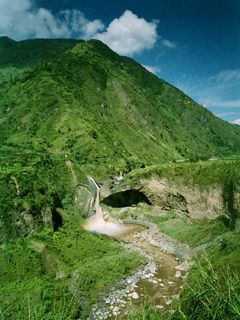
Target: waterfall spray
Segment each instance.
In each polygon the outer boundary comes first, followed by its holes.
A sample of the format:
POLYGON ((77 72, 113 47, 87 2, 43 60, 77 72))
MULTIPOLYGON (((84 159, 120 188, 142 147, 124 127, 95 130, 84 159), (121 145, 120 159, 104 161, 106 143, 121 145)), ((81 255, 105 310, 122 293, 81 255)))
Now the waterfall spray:
POLYGON ((89 231, 104 234, 111 236, 117 235, 126 231, 128 228, 116 222, 112 222, 106 221, 104 219, 104 215, 103 210, 100 205, 100 188, 97 184, 92 177, 88 176, 88 178, 90 185, 91 191, 92 189, 94 193, 95 209, 95 215, 92 216, 88 219, 86 221, 84 225, 84 228, 89 231))

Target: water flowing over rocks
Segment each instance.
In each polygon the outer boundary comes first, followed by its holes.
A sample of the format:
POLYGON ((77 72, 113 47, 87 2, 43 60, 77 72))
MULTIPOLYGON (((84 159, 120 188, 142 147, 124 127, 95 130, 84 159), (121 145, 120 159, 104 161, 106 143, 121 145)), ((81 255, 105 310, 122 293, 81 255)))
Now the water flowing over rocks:
POLYGON ((146 229, 125 234, 123 237, 119 236, 117 238, 122 244, 126 250, 131 250, 137 252, 145 258, 147 262, 144 266, 138 269, 135 273, 120 281, 101 297, 98 302, 93 306, 88 320, 101 319, 113 319, 117 316, 124 319, 131 305, 131 309, 141 306, 143 299, 147 299, 150 304, 158 309, 168 308, 171 304, 173 300, 177 299, 190 265, 187 260, 191 254, 189 247, 182 245, 173 239, 160 233, 156 225, 152 223, 142 220, 128 220, 124 222, 138 224, 146 227, 146 229))
MULTIPOLYGON (((186 276, 189 266, 187 260, 191 254, 189 247, 181 244, 177 241, 161 233, 156 225, 141 218, 137 220, 129 219, 120 224, 115 221, 111 222, 104 219, 104 212, 100 205, 100 188, 92 177, 88 177, 92 189, 95 190, 95 215, 89 218, 86 222, 84 226, 87 230, 101 233, 112 236, 123 245, 126 250, 135 251, 145 258, 146 263, 134 273, 120 281, 99 298, 99 300, 92 308, 89 316, 89 320, 106 319, 114 319, 117 315, 120 320, 128 313, 129 306, 131 305, 131 309, 141 306, 143 299, 147 299, 149 305, 160 308, 166 308, 171 304, 173 300, 178 298, 178 294, 182 287, 184 278, 186 276)), ((134 199, 138 199, 139 195, 134 193, 134 199)))

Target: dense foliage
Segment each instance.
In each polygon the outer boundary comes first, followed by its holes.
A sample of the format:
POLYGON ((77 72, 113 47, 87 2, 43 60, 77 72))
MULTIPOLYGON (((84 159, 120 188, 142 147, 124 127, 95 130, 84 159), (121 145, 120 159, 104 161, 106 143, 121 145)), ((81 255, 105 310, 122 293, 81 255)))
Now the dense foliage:
POLYGON ((44 150, 33 153, 32 151, 24 151, 7 148, 7 156, 2 150, 0 161, 0 187, 1 191, 0 196, 0 243, 22 236, 29 234, 31 232, 47 227, 57 228, 61 226, 61 218, 57 211, 58 209, 63 207, 64 202, 68 197, 72 198, 73 190, 73 186, 71 173, 65 163, 64 159, 59 157, 57 158, 44 150))
MULTIPOLYGON (((77 185, 86 181, 87 173, 99 178, 122 171, 128 172, 134 169, 154 165, 145 169, 138 169, 126 176, 126 183, 130 185, 153 175, 164 176, 187 185, 196 184, 203 186, 219 182, 223 187, 223 197, 229 219, 219 219, 210 223, 203 221, 191 226, 173 214, 166 218, 150 217, 162 231, 194 247, 199 244, 209 247, 207 254, 208 258, 192 269, 188 282, 173 313, 165 315, 168 319, 218 319, 239 316, 239 272, 236 267, 239 262, 239 238, 238 213, 233 205, 233 194, 239 187, 239 162, 232 160, 224 161, 158 165, 179 159, 197 159, 235 155, 240 153, 240 128, 215 117, 206 109, 200 106, 182 92, 147 71, 140 65, 128 58, 119 56, 99 41, 93 40, 88 42, 71 40, 30 40, 17 42, 5 37, 0 37, 0 240, 0 316, 4 319, 87 319, 91 306, 103 291, 141 264, 142 260, 138 255, 126 252, 112 239, 85 232, 81 227, 82 219, 74 206, 74 192, 77 185), (219 302, 216 291, 223 290, 219 302)), ((130 315, 130 319, 158 319, 165 316, 151 311, 145 306, 142 314, 130 315)))
POLYGON ((69 218, 69 212, 65 218, 65 225, 59 231, 54 233, 49 228, 30 237, 6 244, 0 248, 0 280, 1 284, 0 291, 0 314, 3 319, 23 320, 27 319, 36 320, 49 319, 47 320, 87 319, 92 304, 96 302, 100 294, 110 286, 137 267, 143 260, 134 253, 125 252, 119 244, 103 236, 97 235, 84 231, 81 227, 81 221, 78 216, 72 214, 69 218))
POLYGON ((0 42, 6 56, 0 64, 2 76, 4 80, 0 89, 0 143, 21 145, 23 147, 30 142, 35 147, 41 144, 55 153, 68 155, 77 160, 86 171, 101 176, 121 170, 128 171, 134 168, 166 161, 172 159, 191 158, 199 156, 208 157, 235 154, 240 151, 240 132, 239 128, 215 117, 206 109, 200 106, 179 90, 153 75, 131 59, 119 56, 99 41, 81 42, 53 40, 35 40, 17 43, 13 42, 9 39, 1 38, 0 42), (7 59, 8 51, 16 52, 16 56, 7 59), (27 60, 20 60, 26 56, 27 60))

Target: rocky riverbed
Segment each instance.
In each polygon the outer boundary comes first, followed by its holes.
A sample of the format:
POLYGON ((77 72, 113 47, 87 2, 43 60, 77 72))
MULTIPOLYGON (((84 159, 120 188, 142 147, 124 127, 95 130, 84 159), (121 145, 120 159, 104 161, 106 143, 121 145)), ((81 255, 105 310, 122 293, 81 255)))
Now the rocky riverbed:
POLYGON ((179 243, 175 240, 161 233, 155 224, 142 220, 128 220, 127 223, 136 223, 139 225, 128 229, 130 231, 122 235, 118 235, 117 240, 121 242, 125 249, 135 251, 144 256, 147 263, 133 274, 122 280, 113 287, 106 293, 100 297, 99 301, 93 306, 88 320, 101 319, 124 319, 126 315, 131 309, 140 307, 144 301, 148 301, 149 305, 157 309, 161 309, 168 308, 174 299, 177 299, 182 287, 189 268, 189 264, 188 259, 191 255, 191 250, 186 246, 179 243))

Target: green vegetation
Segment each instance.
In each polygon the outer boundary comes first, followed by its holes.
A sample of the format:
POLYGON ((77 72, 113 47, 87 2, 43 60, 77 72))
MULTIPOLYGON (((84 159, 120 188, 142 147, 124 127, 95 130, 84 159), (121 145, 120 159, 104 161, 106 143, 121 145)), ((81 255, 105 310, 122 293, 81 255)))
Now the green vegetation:
POLYGON ((221 159, 223 160, 211 161, 188 162, 178 163, 169 163, 147 167, 143 169, 138 169, 131 172, 125 176, 123 183, 126 185, 134 186, 134 185, 138 184, 141 179, 146 179, 154 176, 162 178, 167 178, 171 181, 175 182, 179 182, 186 185, 197 185, 201 187, 216 184, 229 184, 232 180, 232 183, 239 183, 240 179, 240 159, 221 159))
POLYGON ((0 144, 12 144, 25 148, 29 143, 35 148, 42 144, 54 153, 67 154, 78 161, 84 171, 102 177, 122 170, 126 172, 134 168, 175 159, 190 158, 199 156, 206 157, 237 154, 240 149, 240 129, 215 117, 206 109, 201 107, 180 91, 148 72, 141 66, 130 59, 119 56, 96 39, 88 42, 65 40, 32 40, 17 43, 5 38, 0 38, 0 47, 5 52, 0 62, 0 72, 9 74, 9 81, 3 83, 0 89, 0 144), (15 72, 22 71, 21 75, 14 77, 15 72))
POLYGON ((109 238, 84 231, 81 226, 84 221, 80 213, 75 212, 74 197, 74 191, 78 183, 86 182, 86 178, 76 164, 72 163, 72 170, 66 163, 67 159, 61 155, 54 155, 43 148, 30 150, 6 146, 1 149, 0 160, 0 227, 1 235, 0 240, 2 244, 0 248, 0 280, 1 284, 0 293, 0 314, 3 319, 73 319, 79 317, 86 319, 89 313, 91 305, 97 302, 100 295, 116 282, 137 268, 143 261, 137 254, 125 252, 117 242, 109 238))
POLYGON ((182 293, 179 303, 178 309, 172 319, 208 319, 239 319, 240 313, 240 304, 239 293, 240 277, 239 272, 234 271, 227 265, 222 265, 221 268, 216 268, 207 258, 198 263, 191 272, 185 288, 182 293))
MULTIPOLYGON (((150 216, 157 223, 162 231, 194 247, 207 244, 207 257, 194 266, 174 312, 166 315, 167 319, 216 319, 239 319, 239 228, 238 209, 234 204, 234 194, 239 188, 240 162, 236 160, 223 160, 193 163, 168 163, 179 160, 193 160, 239 155, 240 149, 240 129, 215 117, 206 109, 200 106, 179 90, 148 72, 140 65, 128 58, 119 56, 99 41, 51 40, 40 39, 17 42, 5 37, 0 37, 0 239, 0 318, 5 319, 86 319, 92 304, 96 302, 99 296, 122 277, 130 273, 144 261, 138 255, 126 252, 114 241, 106 237, 85 232, 82 228, 82 212, 76 214, 75 201, 76 186, 86 184, 86 175, 90 174, 99 179, 120 172, 129 172, 124 183, 135 186, 141 179, 155 176, 166 177, 174 182, 204 187, 216 183, 222 185, 223 199, 228 215, 228 220, 203 221, 193 224, 172 214, 167 217, 150 216)), ((136 315, 129 314, 130 319, 159 319, 165 315, 160 315, 144 306, 143 311, 136 315)), ((142 213, 138 208, 131 211, 130 216, 136 217, 142 213)))
POLYGON ((214 221, 200 221, 191 225, 185 219, 177 218, 172 214, 168 215, 160 217, 149 217, 159 225, 161 231, 165 232, 179 240, 188 244, 194 248, 200 245, 207 245, 202 253, 197 250, 198 256, 189 274, 179 299, 172 305, 171 309, 160 314, 159 311, 150 309, 148 305, 144 305, 143 309, 136 312, 132 311, 126 319, 133 320, 153 320, 157 319, 168 320, 197 320, 208 319, 206 320, 219 319, 223 320, 228 319, 238 320, 240 315, 240 274, 239 270, 240 256, 240 237, 239 230, 232 231, 224 225, 220 217, 214 221))
POLYGON ((138 311, 134 310, 129 310, 126 317, 127 320, 166 320, 166 317, 163 315, 165 314, 158 313, 158 312, 151 309, 149 307, 147 303, 143 303, 143 306, 138 311))
POLYGON ((206 252, 192 268, 189 275, 183 291, 182 291, 179 302, 175 307, 176 311, 172 319, 239 319, 240 313, 240 302, 239 295, 240 275, 239 271, 240 253, 239 245, 240 241, 239 231, 229 232, 229 231, 212 241, 211 245, 206 252))
POLYGON ((0 161, 0 186, 1 190, 0 197, 0 243, 20 237, 41 229, 45 227, 51 227, 56 230, 61 226, 61 217, 58 211, 72 196, 74 188, 70 171, 62 157, 56 157, 43 150, 36 152, 16 150, 7 148, 7 155, 2 151, 0 161))
POLYGON ((84 231, 81 227, 82 220, 77 216, 67 214, 64 227, 54 233, 48 229, 35 234, 30 237, 6 244, 0 248, 0 280, 1 284, 0 293, 0 313, 3 319, 74 319, 78 317, 85 320, 89 313, 90 307, 107 288, 137 267, 142 258, 133 253, 128 253, 116 242, 106 237, 84 231))
POLYGON ((163 217, 159 216, 148 216, 150 220, 151 220, 157 224, 162 232, 178 240, 183 243, 185 243, 192 247, 196 247, 200 245, 209 243, 217 237, 229 230, 229 229, 226 225, 226 218, 222 217, 210 221, 206 219, 197 221, 191 221, 173 216, 168 217, 168 215, 163 217))
POLYGON ((60 54, 76 45, 76 43, 80 43, 84 41, 80 40, 64 39, 50 39, 52 40, 44 39, 26 40, 17 42, 7 37, 0 37, 0 65, 3 69, 3 67, 11 66, 17 68, 28 67, 34 64, 43 62, 60 54))

